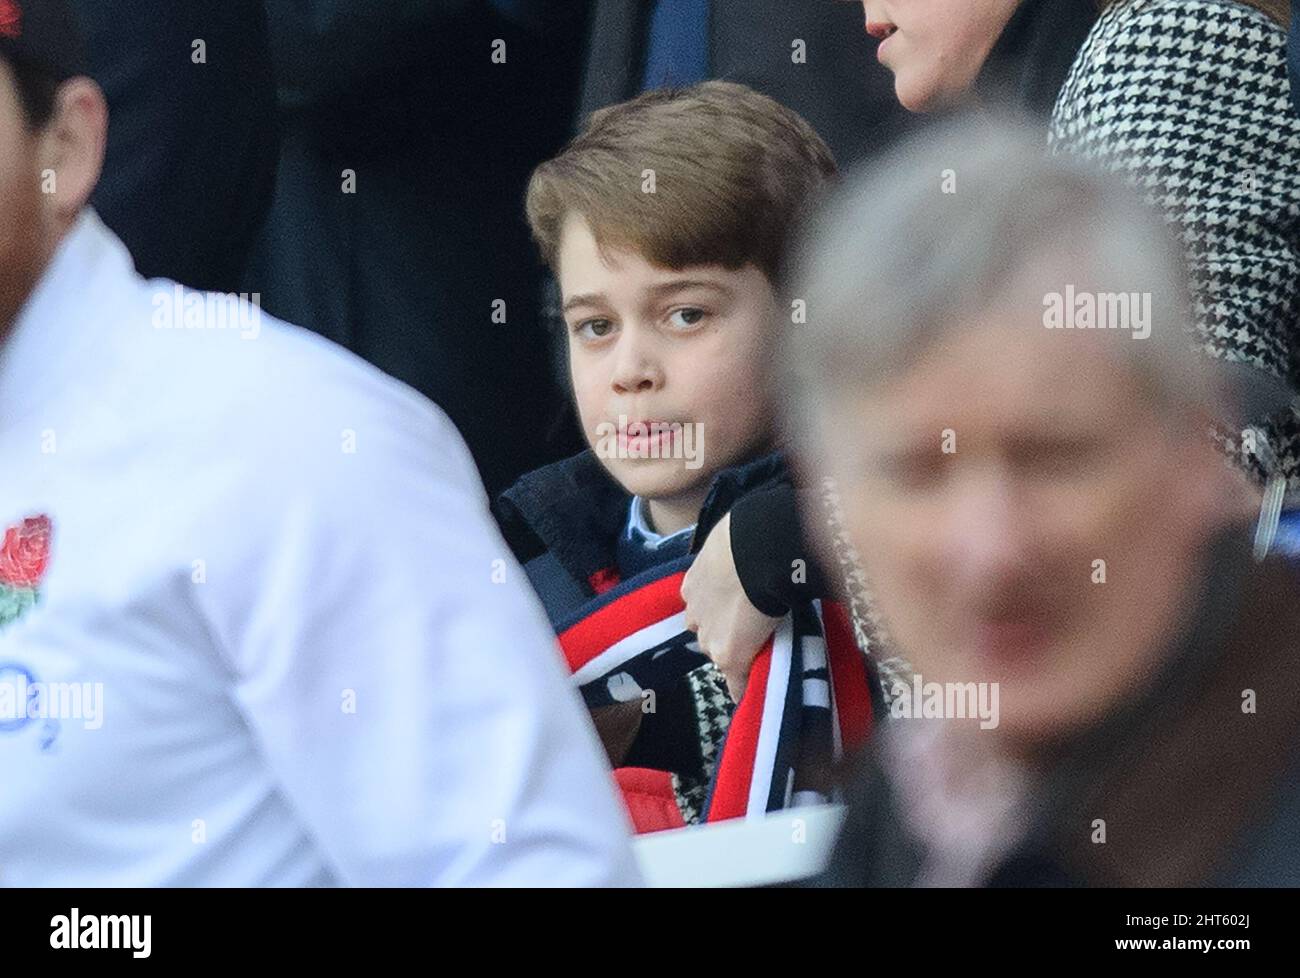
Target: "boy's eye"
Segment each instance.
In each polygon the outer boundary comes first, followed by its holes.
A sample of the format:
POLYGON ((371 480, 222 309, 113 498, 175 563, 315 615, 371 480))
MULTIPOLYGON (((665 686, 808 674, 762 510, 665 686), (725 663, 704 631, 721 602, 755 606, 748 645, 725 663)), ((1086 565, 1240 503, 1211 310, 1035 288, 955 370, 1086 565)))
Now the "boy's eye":
POLYGON ((614 328, 612 322, 606 319, 591 319, 576 324, 573 331, 584 339, 600 339, 609 335, 614 328))
POLYGON ((693 307, 687 307, 674 311, 670 316, 670 323, 679 328, 686 329, 698 324, 705 315, 704 310, 693 307))

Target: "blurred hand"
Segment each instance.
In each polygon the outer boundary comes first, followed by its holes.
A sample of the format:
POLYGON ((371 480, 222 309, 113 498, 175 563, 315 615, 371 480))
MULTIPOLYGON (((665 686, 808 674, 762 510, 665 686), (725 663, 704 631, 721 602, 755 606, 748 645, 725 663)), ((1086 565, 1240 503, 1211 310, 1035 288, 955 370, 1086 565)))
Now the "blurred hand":
POLYGON ((681 594, 686 603, 686 626, 696 633, 701 650, 709 656, 722 673, 732 697, 737 703, 741 699, 754 657, 774 631, 780 618, 765 615, 753 606, 743 590, 732 555, 730 537, 730 514, 726 514, 713 528, 683 580, 681 594))

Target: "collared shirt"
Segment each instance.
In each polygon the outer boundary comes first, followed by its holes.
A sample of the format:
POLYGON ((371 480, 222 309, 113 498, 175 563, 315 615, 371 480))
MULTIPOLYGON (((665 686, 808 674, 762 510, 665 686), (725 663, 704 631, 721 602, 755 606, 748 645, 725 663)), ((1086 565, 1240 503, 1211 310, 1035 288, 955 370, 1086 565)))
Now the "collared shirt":
POLYGON ((629 504, 628 520, 619 540, 617 550, 618 569, 624 580, 663 562, 681 557, 689 553, 695 526, 690 526, 667 535, 659 534, 650 527, 645 510, 646 502, 641 496, 633 496, 629 504))
POLYGON ((916 881, 917 886, 958 887, 983 885, 999 863, 1029 831, 1024 805, 1034 781, 1027 770, 985 748, 985 732, 956 731, 951 720, 910 717, 891 720, 881 732, 881 762, 899 796, 899 812, 913 837, 922 843, 927 853, 916 881))
POLYGON ((321 338, 241 306, 225 324, 199 312, 204 296, 138 277, 122 244, 88 211, 65 239, 0 352, 0 870, 0 885, 602 885, 636 882, 626 825, 594 732, 568 683, 546 619, 493 525, 470 455, 448 419, 425 398, 321 338))

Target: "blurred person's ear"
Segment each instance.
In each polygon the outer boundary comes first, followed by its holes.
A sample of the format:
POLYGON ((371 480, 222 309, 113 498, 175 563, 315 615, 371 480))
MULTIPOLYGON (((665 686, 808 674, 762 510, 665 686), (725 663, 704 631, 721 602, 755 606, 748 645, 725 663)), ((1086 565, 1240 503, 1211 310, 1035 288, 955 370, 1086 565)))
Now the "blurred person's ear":
POLYGON ((54 115, 41 133, 38 151, 42 189, 46 203, 46 213, 59 237, 66 231, 89 200, 99 180, 104 159, 108 120, 108 108, 102 91, 94 81, 85 77, 76 77, 62 84, 57 93, 54 115))
POLYGON ((1192 415, 1180 451, 1170 460, 1186 486, 1186 498, 1191 505, 1188 519, 1201 522, 1208 528, 1219 528, 1252 520, 1259 514, 1263 491, 1240 465, 1234 464, 1209 435, 1212 430, 1232 427, 1239 415, 1236 392, 1229 386, 1216 391, 1214 402, 1201 408, 1190 409, 1192 415))
MULTIPOLYGON (((1220 409, 1217 421, 1228 430, 1239 432, 1243 442, 1248 438, 1256 439, 1254 449, 1246 454, 1256 455, 1265 473, 1274 474, 1278 471, 1278 461, 1264 431, 1257 426, 1260 419, 1284 416, 1300 400, 1289 384, 1267 371, 1247 362, 1216 362, 1215 371, 1220 409)), ((1233 485, 1233 512, 1251 520, 1259 515, 1264 490, 1239 466, 1233 465, 1230 470, 1235 477, 1233 485)))
POLYGON ((1207 447, 1211 448, 1216 465, 1207 471, 1206 490, 1212 494, 1210 501, 1212 513, 1222 517, 1218 524, 1248 523, 1259 517, 1264 491, 1241 466, 1233 463, 1206 438, 1207 447))

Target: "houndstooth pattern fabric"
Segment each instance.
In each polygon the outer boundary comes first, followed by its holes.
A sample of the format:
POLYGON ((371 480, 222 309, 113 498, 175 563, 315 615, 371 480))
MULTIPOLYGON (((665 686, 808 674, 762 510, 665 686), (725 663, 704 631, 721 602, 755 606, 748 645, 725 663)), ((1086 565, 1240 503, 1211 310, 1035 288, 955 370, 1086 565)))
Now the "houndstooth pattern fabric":
POLYGON ((716 770, 722 746, 735 706, 721 672, 711 661, 687 673, 685 677, 691 691, 698 725, 703 764, 702 774, 699 778, 685 777, 673 773, 672 782, 676 801, 686 823, 691 826, 702 821, 709 788, 716 770))
MULTIPOLYGON (((1215 357, 1251 363, 1300 388, 1300 124, 1290 104, 1285 30, 1261 11, 1230 0, 1122 0, 1102 15, 1088 36, 1061 91, 1050 123, 1049 144, 1052 151, 1079 154, 1126 178, 1174 225, 1187 254, 1199 346, 1215 357)), ((1300 487, 1300 425, 1289 411, 1261 425, 1293 490, 1300 487)), ((1234 434, 1227 435, 1227 447, 1257 479, 1264 475, 1255 459, 1242 457, 1234 434)))
POLYGON ((821 515, 829 529, 829 538, 847 600, 856 645, 872 662, 879 678, 884 704, 888 707, 892 700, 892 691, 896 682, 904 686, 909 685, 913 669, 908 661, 888 651, 891 644, 886 627, 876 611, 859 557, 846 531, 835 481, 826 477, 820 487, 821 515))

